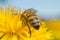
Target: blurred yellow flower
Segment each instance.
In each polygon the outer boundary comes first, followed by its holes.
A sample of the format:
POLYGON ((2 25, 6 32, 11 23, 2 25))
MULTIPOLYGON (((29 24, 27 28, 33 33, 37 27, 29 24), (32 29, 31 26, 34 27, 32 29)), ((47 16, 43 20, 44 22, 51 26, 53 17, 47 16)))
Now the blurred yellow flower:
POLYGON ((49 29, 53 32, 54 40, 60 40, 60 19, 58 20, 54 19, 56 20, 51 20, 46 22, 47 25, 46 25, 48 28, 49 29))
POLYGON ((31 27, 30 26, 31 30, 32 33, 30 38, 29 30, 26 24, 23 28, 22 24, 22 20, 21 22, 20 17, 22 15, 19 14, 20 12, 16 10, 16 11, 12 8, 8 7, 4 9, 0 8, 0 39, 3 40, 52 40, 53 39, 52 36, 51 32, 46 30, 48 29, 45 27, 46 23, 45 22, 41 22, 41 25, 39 30, 35 30, 35 29, 31 27), (18 15, 12 15, 16 13, 18 15))

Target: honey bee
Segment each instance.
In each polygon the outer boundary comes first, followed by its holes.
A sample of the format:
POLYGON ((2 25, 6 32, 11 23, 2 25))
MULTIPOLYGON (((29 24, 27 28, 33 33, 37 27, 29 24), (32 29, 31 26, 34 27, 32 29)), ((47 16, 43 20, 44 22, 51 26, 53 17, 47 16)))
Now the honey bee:
POLYGON ((26 10, 22 13, 24 14, 21 14, 21 16, 23 20, 23 24, 26 24, 28 27, 31 35, 31 30, 29 26, 29 23, 34 29, 39 30, 40 26, 40 20, 36 14, 34 13, 38 13, 36 12, 38 11, 32 8, 26 10), (25 21, 24 22, 24 20, 25 20, 25 21))
POLYGON ((40 26, 40 20, 36 14, 34 13, 38 13, 36 12, 38 11, 32 8, 25 10, 21 15, 20 20, 22 20, 22 22, 23 28, 26 24, 28 26, 30 34, 31 36, 31 30, 29 25, 31 25, 34 29, 39 30, 40 26))

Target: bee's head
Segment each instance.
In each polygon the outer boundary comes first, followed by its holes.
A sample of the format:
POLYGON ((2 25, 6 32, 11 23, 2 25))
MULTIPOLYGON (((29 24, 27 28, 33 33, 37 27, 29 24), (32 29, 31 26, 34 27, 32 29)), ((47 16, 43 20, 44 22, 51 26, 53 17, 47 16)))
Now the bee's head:
POLYGON ((35 19, 31 19, 30 22, 33 28, 35 28, 37 31, 40 27, 40 20, 39 22, 38 18, 33 18, 35 19))

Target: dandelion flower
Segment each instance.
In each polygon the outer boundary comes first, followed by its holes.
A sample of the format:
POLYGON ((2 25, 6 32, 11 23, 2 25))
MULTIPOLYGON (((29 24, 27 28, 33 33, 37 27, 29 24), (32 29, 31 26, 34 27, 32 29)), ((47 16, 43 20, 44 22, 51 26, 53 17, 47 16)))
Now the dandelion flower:
POLYGON ((48 28, 49 29, 53 32, 54 40, 60 40, 60 20, 50 20, 49 22, 48 20, 46 24, 48 25, 46 25, 48 28))
POLYGON ((14 11, 13 8, 8 7, 10 8, 6 8, 4 9, 0 8, 0 39, 3 40, 51 40, 52 36, 51 32, 46 30, 48 29, 46 28, 45 27, 46 23, 42 22, 41 23, 40 29, 38 30, 36 30, 30 26, 31 30, 32 34, 31 32, 31 38, 30 35, 29 30, 26 24, 23 28, 22 21, 21 22, 20 18, 21 15, 19 11, 14 11), (12 15, 16 13, 18 15, 12 15))

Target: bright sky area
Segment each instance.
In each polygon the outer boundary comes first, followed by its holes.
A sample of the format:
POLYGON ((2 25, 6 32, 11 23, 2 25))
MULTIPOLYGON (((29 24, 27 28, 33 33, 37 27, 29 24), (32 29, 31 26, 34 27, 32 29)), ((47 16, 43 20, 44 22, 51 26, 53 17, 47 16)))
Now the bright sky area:
POLYGON ((0 6, 5 7, 8 5, 17 6, 15 7, 20 7, 22 9, 35 8, 37 10, 38 10, 37 16, 38 15, 42 18, 46 19, 53 18, 59 18, 60 16, 60 0, 0 0, 0 6))

